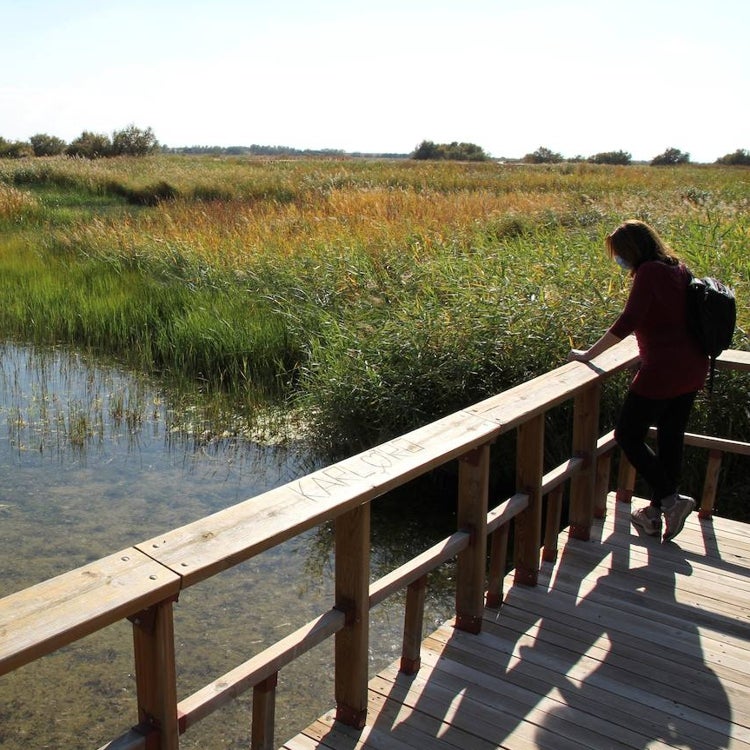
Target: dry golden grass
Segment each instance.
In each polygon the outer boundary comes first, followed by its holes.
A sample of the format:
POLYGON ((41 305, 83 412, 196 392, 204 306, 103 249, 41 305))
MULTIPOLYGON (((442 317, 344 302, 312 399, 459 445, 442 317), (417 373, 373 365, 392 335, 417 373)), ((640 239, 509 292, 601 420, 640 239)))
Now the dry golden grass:
POLYGON ((22 216, 39 208, 39 202, 33 195, 26 191, 20 190, 12 186, 0 182, 0 220, 11 220, 22 216))
POLYGON ((727 189, 727 170, 707 168, 657 169, 646 167, 601 167, 583 164, 547 168, 395 162, 255 161, 251 160, 169 159, 157 157, 144 160, 108 160, 91 164, 47 162, 44 180, 71 180, 99 193, 113 189, 138 195, 150 184, 165 184, 178 198, 153 207, 108 218, 85 217, 84 221, 71 223, 51 234, 49 243, 97 256, 161 260, 180 259, 226 270, 243 271, 257 259, 324 255, 354 249, 375 258, 395 250, 425 259, 437 247, 469 248, 540 226, 610 224, 634 215, 661 224, 689 221, 710 206, 715 216, 728 218, 747 205, 722 195, 727 189))

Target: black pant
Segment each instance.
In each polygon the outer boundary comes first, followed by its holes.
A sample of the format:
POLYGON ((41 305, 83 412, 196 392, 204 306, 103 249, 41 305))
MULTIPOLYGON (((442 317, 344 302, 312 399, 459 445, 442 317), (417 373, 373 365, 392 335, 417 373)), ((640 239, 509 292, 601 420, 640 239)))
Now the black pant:
POLYGON ((615 431, 615 439, 633 466, 650 487, 652 495, 651 504, 659 508, 662 499, 677 492, 681 469, 685 431, 692 406, 696 396, 696 391, 676 397, 664 399, 649 399, 629 391, 624 402, 615 431), (648 430, 653 424, 657 429, 657 454, 645 442, 648 430))

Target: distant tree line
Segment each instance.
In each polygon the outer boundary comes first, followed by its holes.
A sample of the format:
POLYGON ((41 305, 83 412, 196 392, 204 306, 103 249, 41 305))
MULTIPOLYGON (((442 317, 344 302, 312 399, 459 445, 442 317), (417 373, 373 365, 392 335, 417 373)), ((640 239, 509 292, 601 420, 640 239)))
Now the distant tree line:
POLYGON ((159 144, 150 128, 141 129, 132 124, 121 130, 114 131, 112 135, 84 131, 79 137, 68 143, 57 137, 42 133, 31 136, 28 141, 8 141, 0 136, 0 157, 11 158, 35 157, 65 155, 73 157, 93 159, 120 156, 144 156, 159 151, 159 144))
MULTIPOLYGON (((492 158, 479 146, 473 143, 457 142, 439 144, 425 139, 409 154, 385 153, 350 153, 337 149, 299 149, 283 146, 267 146, 259 145, 222 147, 216 146, 195 146, 171 148, 160 145, 150 127, 145 129, 130 125, 123 129, 115 131, 110 135, 86 131, 69 143, 57 137, 42 133, 31 136, 28 141, 9 141, 0 136, 0 158, 18 158, 66 155, 73 157, 93 159, 120 156, 143 156, 158 152, 191 155, 237 156, 250 155, 254 156, 325 157, 363 156, 389 158, 410 158, 420 160, 450 160, 476 162, 487 161, 492 158)), ((632 162, 631 153, 622 150, 597 153, 588 157, 578 156, 568 159, 544 146, 520 158, 524 164, 552 164, 564 162, 585 162, 597 164, 627 165, 632 162)), ((671 147, 649 161, 654 166, 686 164, 690 162, 690 154, 671 147)), ((734 152, 718 158, 716 164, 735 166, 750 166, 750 151, 739 149, 734 152)))
MULTIPOLYGON (((623 151, 601 152, 586 158, 579 156, 572 159, 564 159, 562 155, 544 147, 541 147, 534 152, 526 155, 521 160, 526 163, 558 163, 563 161, 586 162, 598 164, 625 165, 632 163, 631 153, 623 151)), ((673 147, 669 147, 650 161, 651 166, 679 165, 690 163, 690 154, 673 147)), ((750 153, 743 149, 739 149, 733 153, 718 158, 715 163, 723 165, 735 165, 746 166, 750 165, 750 153)))
MULTIPOLYGON (((409 155, 412 159, 433 160, 485 161, 491 158, 479 146, 469 143, 438 144, 425 140, 409 155)), ((632 163, 632 155, 628 152, 621 150, 598 153, 588 157, 578 156, 568 159, 544 146, 522 157, 521 162, 529 164, 553 164, 565 162, 585 162, 597 164, 626 165, 632 163)), ((675 165, 690 163, 690 154, 671 147, 649 161, 652 166, 675 165)), ((717 159, 715 163, 726 165, 750 165, 750 155, 746 150, 738 149, 737 151, 717 159)))
MULTIPOLYGON (((523 163, 536 164, 559 163, 564 161, 583 162, 598 164, 621 165, 628 165, 633 161, 630 153, 622 150, 598 153, 588 157, 579 156, 567 160, 561 155, 545 147, 541 147, 535 151, 525 155, 522 159, 523 163)), ((652 166, 686 164, 690 162, 690 155, 675 148, 668 148, 665 152, 653 158, 650 163, 652 166)))
POLYGON ((232 146, 228 147, 214 146, 201 146, 197 145, 184 147, 162 147, 162 152, 189 155, 238 156, 248 155, 257 156, 307 156, 338 157, 346 155, 343 150, 331 149, 299 149, 283 146, 273 146, 253 144, 249 146, 232 146))

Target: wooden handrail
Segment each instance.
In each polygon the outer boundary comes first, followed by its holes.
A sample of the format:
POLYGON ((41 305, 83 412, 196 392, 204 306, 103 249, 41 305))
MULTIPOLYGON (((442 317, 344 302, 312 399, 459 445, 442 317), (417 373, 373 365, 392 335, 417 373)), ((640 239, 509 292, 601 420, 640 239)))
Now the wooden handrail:
POLYGON ((134 617, 163 601, 176 599, 180 589, 180 578, 136 549, 130 548, 0 599, 0 674, 4 674, 127 617, 134 617))
MULTIPOLYGON (((514 562, 517 582, 535 584, 540 562, 543 498, 548 498, 543 553, 544 560, 555 560, 563 491, 569 483, 571 496, 570 533, 587 538, 593 517, 604 512, 602 497, 608 490, 610 458, 615 445, 613 433, 596 435, 601 381, 637 362, 637 349, 631 337, 589 363, 572 362, 461 411, 251 499, 0 600, 0 675, 127 617, 133 624, 139 722, 133 730, 104 746, 112 750, 178 747, 177 735, 243 691, 253 689, 253 748, 272 748, 276 677, 283 667, 330 636, 336 639, 336 694, 338 719, 360 726, 365 721, 369 610, 396 592, 407 588, 402 670, 418 670, 426 575, 444 562, 457 557, 456 625, 470 631, 480 628, 482 607, 500 605, 510 523, 516 523, 514 562), (336 524, 336 598, 332 609, 178 703, 176 696, 172 605, 181 591, 329 520, 336 524), (373 499, 456 458, 459 462, 458 531, 374 583, 369 584, 369 508, 373 499), (501 434, 517 432, 517 493, 495 507, 488 509, 489 448, 501 434), (575 405, 572 457, 543 474, 541 452, 546 412, 570 399, 575 405), (485 553, 491 539, 491 554, 488 573, 485 553)), ((718 482, 717 462, 724 451, 750 455, 748 443, 688 434, 685 442, 711 450, 706 485, 718 482)), ((719 368, 750 371, 750 353, 728 351, 719 359, 719 368)), ((626 462, 621 461, 621 476, 633 484, 626 462)))
POLYGON ((450 536, 370 585, 369 602, 370 609, 377 606, 390 596, 418 580, 423 576, 453 558, 460 552, 468 547, 470 539, 470 533, 465 531, 459 531, 450 536))
POLYGON ((717 359, 716 363, 717 369, 750 372, 750 352, 731 349, 723 352, 717 359))
POLYGON ((178 704, 178 713, 183 731, 242 693, 277 673, 284 667, 343 628, 345 623, 345 613, 339 610, 332 609, 294 632, 280 641, 194 693, 178 704))

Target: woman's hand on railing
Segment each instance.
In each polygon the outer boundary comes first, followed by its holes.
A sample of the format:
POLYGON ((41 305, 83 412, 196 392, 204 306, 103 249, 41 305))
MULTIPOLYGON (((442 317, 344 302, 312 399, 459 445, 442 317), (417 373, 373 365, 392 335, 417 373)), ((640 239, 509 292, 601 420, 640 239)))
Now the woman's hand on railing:
POLYGON ((588 362, 590 359, 590 350, 586 349, 572 349, 569 353, 567 357, 567 361, 573 361, 588 362))

